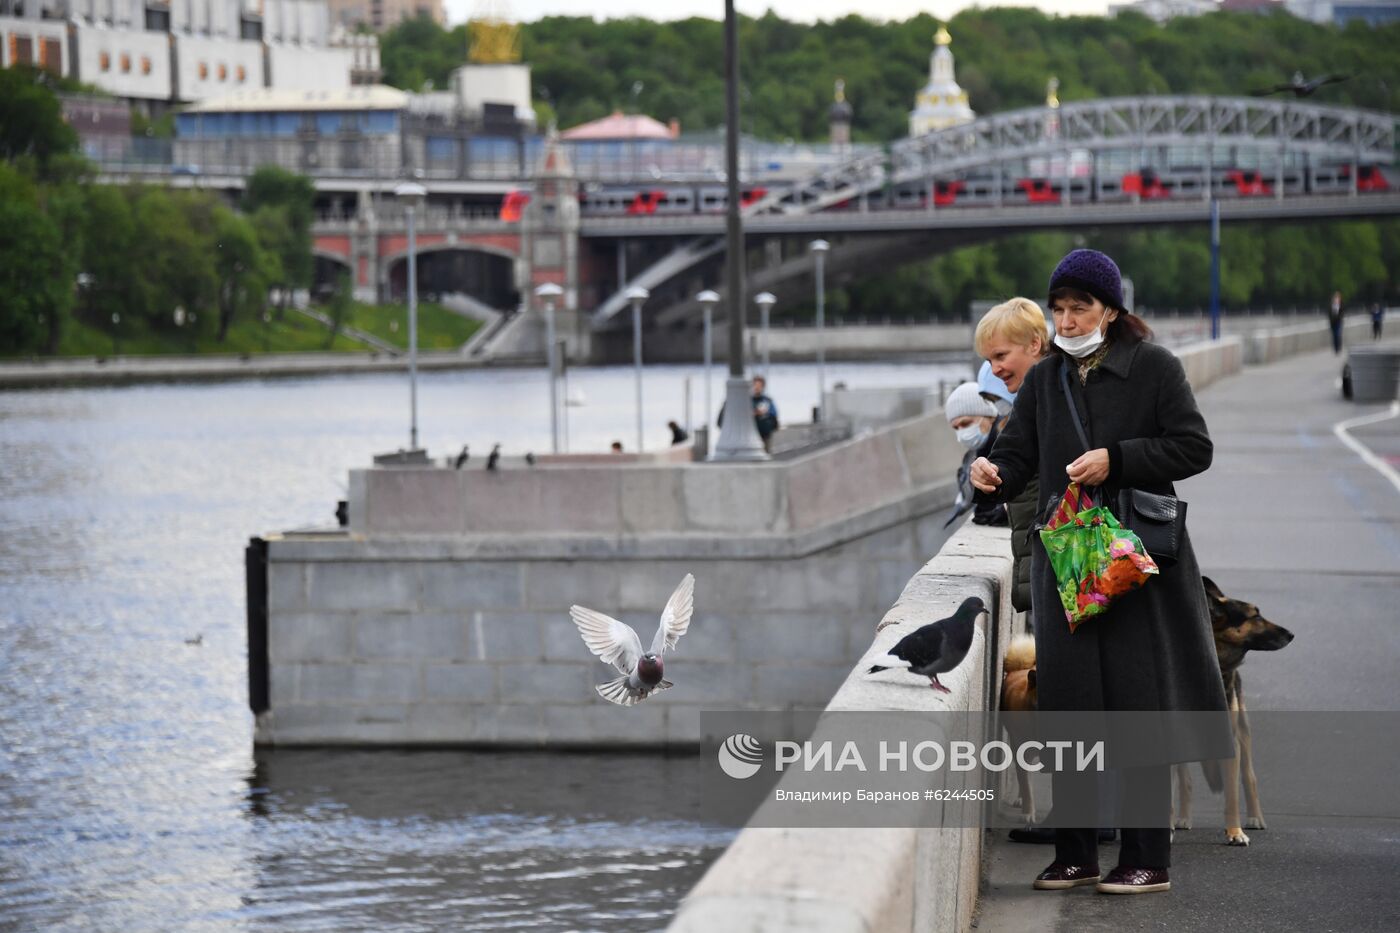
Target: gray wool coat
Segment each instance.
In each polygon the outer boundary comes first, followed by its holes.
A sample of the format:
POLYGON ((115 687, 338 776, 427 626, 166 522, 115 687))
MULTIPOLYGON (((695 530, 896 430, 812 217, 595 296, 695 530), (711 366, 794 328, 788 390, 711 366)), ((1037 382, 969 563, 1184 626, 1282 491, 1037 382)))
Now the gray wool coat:
MULTIPOLYGON (((1225 711, 1226 705, 1201 575, 1188 535, 1182 542, 1178 563, 1071 632, 1057 594, 1054 573, 1038 534, 1032 533, 1033 624, 1036 644, 1038 703, 1040 710, 1225 711)), ((1150 342, 1116 341, 1082 387, 1071 360, 1069 378, 1092 448, 1108 448, 1111 470, 1103 490, 1111 497, 1125 487, 1174 494, 1173 483, 1208 469, 1214 449, 1180 361, 1171 352, 1150 342)), ((988 499, 1008 502, 1038 475, 1042 521, 1069 485, 1065 467, 1085 452, 1063 394, 1059 373, 1067 357, 1057 351, 1033 367, 1016 399, 1012 417, 988 457, 998 468, 1003 484, 988 499)), ((1212 724, 1165 744, 1157 761, 1184 761, 1233 756, 1228 720, 1218 717, 1185 717, 1212 724)))

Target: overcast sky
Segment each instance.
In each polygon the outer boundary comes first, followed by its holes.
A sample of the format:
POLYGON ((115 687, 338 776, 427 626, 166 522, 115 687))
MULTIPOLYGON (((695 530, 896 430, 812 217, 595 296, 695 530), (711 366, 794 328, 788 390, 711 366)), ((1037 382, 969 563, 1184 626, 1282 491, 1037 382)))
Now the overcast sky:
MULTIPOLYGON (((975 4, 969 0, 936 0, 929 2, 914 0, 751 0, 736 0, 737 9, 744 14, 759 16, 770 8, 785 19, 800 21, 828 20, 854 12, 873 18, 903 20, 924 11, 946 18, 967 6, 1035 6, 1047 11, 1062 14, 1099 14, 1107 9, 1109 0, 979 0, 975 4)), ((723 0, 506 0, 514 20, 527 22, 551 15, 592 16, 599 18, 639 16, 657 19, 681 19, 696 15, 719 20, 723 14, 723 0)), ((465 21, 485 0, 444 0, 449 21, 454 23, 465 21)), ((503 0, 494 0, 499 7, 503 0)))

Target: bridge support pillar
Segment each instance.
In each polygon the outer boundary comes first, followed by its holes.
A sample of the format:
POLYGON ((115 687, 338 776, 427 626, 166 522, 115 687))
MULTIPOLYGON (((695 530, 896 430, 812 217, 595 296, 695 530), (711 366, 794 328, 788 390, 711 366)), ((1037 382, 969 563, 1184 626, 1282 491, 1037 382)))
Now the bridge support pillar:
POLYGON ((521 258, 517 268, 518 284, 524 306, 540 317, 539 327, 529 326, 524 336, 525 347, 518 340, 515 346, 532 353, 537 349, 541 359, 546 358, 545 331, 542 322, 543 309, 535 307, 534 289, 548 282, 563 288, 563 296, 556 309, 556 339, 563 343, 565 361, 587 360, 591 352, 591 330, 585 317, 579 313, 579 228, 578 185, 571 164, 556 135, 551 132, 536 168, 534 193, 522 212, 521 233, 521 258))

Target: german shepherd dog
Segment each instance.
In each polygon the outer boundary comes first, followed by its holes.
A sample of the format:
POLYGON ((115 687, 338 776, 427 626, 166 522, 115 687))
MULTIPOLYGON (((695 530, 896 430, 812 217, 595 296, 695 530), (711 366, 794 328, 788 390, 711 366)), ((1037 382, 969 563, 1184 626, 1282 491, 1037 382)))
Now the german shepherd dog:
MULTIPOLYGON (((1240 672, 1246 653, 1252 650, 1277 650, 1289 644, 1295 637, 1288 630, 1264 618, 1255 605, 1225 596, 1211 579, 1202 577, 1210 612, 1215 646, 1236 741, 1236 756, 1223 762, 1223 770, 1218 762, 1202 762, 1208 783, 1216 790, 1223 780, 1225 795, 1226 843, 1235 846, 1248 846, 1250 840, 1244 828, 1261 830, 1266 828, 1259 800, 1257 780, 1252 761, 1251 737, 1240 672), (1241 825, 1239 793, 1242 776, 1249 817, 1245 824, 1241 825)), ((1187 765, 1177 765, 1175 769, 1178 801, 1172 829, 1191 829, 1191 778, 1187 765)))
MULTIPOLYGON (((1225 596, 1214 582, 1202 576, 1210 613, 1216 651, 1236 739, 1236 756, 1221 767, 1219 762, 1202 762, 1208 784, 1217 791, 1224 787, 1226 799, 1225 817, 1227 845, 1246 846, 1250 843, 1239 818, 1239 784, 1243 776, 1249 829, 1266 829, 1258 795, 1257 778, 1253 769, 1251 739, 1239 668, 1250 650, 1277 650, 1289 644, 1295 637, 1288 630, 1262 617, 1256 605, 1225 596)), ((1021 712, 1035 710, 1037 701, 1034 640, 1028 636, 1019 636, 1009 645, 1003 663, 1004 672, 1000 710, 1021 712)), ((1173 829, 1191 829, 1191 777, 1186 765, 1175 766, 1178 802, 1174 815, 1173 829)), ((1017 768, 1017 777, 1021 810, 1028 823, 1034 820, 1035 808, 1028 774, 1017 768)))

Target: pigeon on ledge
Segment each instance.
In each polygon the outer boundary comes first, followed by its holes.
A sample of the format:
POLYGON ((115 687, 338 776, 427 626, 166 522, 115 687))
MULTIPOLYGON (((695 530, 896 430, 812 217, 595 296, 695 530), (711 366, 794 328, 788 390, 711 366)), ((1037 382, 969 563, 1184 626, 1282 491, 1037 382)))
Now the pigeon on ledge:
POLYGON ((455 460, 454 465, 454 469, 461 469, 469 459, 469 445, 464 445, 455 460))
POLYGON ((494 445, 488 457, 486 469, 490 471, 495 471, 501 456, 500 451, 500 443, 494 445))
POLYGON ((953 616, 925 625, 901 639, 886 655, 874 659, 880 662, 869 668, 868 675, 889 669, 907 669, 913 673, 930 678, 930 688, 949 694, 950 689, 940 683, 937 675, 952 671, 964 660, 971 646, 975 621, 978 616, 988 611, 980 597, 966 598, 953 616))
POLYGON ((576 605, 571 607, 570 614, 588 648, 602 661, 613 665, 622 676, 595 687, 600 696, 616 705, 631 706, 647 698, 651 693, 671 687, 672 683, 664 679, 663 652, 675 647, 678 640, 688 630, 693 610, 694 577, 688 573, 669 599, 661 617, 659 626, 648 651, 644 653, 638 634, 628 625, 599 612, 576 605))

